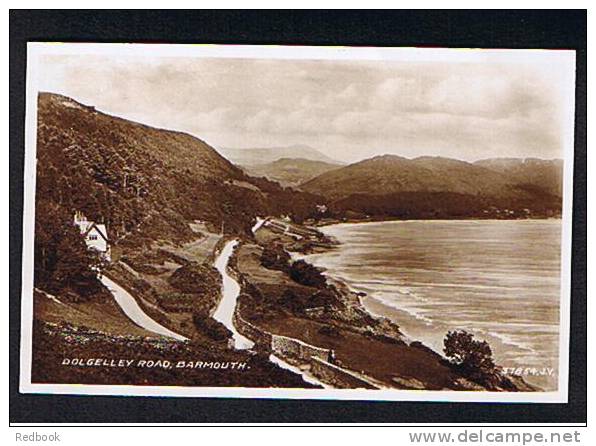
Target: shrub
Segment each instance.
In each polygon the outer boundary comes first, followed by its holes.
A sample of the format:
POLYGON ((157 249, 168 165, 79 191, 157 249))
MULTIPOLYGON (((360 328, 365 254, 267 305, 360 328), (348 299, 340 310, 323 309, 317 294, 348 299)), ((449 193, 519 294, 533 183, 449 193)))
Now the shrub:
POLYGON ((338 298, 330 289, 320 289, 314 293, 310 296, 309 301, 310 306, 319 307, 329 307, 336 303, 340 302, 338 298))
POLYGON ((292 289, 289 288, 284 290, 283 294, 281 296, 278 300, 278 304, 282 307, 287 309, 295 313, 299 313, 303 311, 305 305, 303 296, 299 295, 292 289))
POLYGON ((193 314, 193 322, 197 330, 204 334, 210 338, 216 341, 224 341, 231 337, 232 333, 225 326, 214 319, 205 315, 196 313, 197 314, 193 314))
POLYGON ((495 364, 492 358, 492 351, 489 344, 485 341, 474 340, 474 335, 464 330, 455 330, 448 332, 444 340, 444 353, 450 359, 451 363, 459 367, 463 371, 471 375, 480 375, 494 372, 495 368, 495 364))
POLYGON ((277 245, 272 245, 265 247, 261 255, 261 264, 266 268, 276 270, 285 271, 288 269, 288 265, 290 261, 290 256, 281 246, 277 245))
POLYGON ((219 273, 210 265, 191 262, 179 268, 172 274, 168 280, 170 284, 179 291, 185 293, 193 293, 203 295, 213 295, 218 296, 221 285, 221 279, 219 273))
POLYGON ((323 325, 323 326, 319 328, 318 332, 323 335, 326 336, 334 338, 341 338, 343 337, 337 328, 329 325, 323 325))
POLYGON ((320 288, 325 286, 326 280, 319 269, 303 260, 299 260, 291 264, 289 272, 290 277, 296 282, 306 286, 310 286, 320 288))

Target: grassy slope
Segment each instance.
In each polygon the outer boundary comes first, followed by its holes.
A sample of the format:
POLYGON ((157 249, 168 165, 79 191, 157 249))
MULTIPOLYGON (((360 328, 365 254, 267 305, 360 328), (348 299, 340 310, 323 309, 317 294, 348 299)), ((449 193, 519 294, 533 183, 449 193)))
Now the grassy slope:
POLYGON ((206 342, 195 342, 191 344, 176 342, 147 331, 133 324, 113 301, 75 304, 63 301, 58 298, 59 302, 37 291, 34 297, 34 314, 32 382, 43 383, 107 384, 186 386, 280 387, 295 387, 306 388, 314 387, 305 382, 297 375, 274 366, 265 358, 230 350, 225 345, 206 342), (179 361, 193 361, 246 362, 249 368, 245 370, 236 370, 139 368, 134 365, 126 368, 61 366, 64 358, 121 360, 165 360, 175 363, 179 361))
POLYGON ((474 164, 508 176, 513 181, 519 184, 532 185, 543 189, 553 195, 562 197, 563 169, 563 160, 558 159, 546 160, 531 158, 524 159, 520 158, 494 158, 476 161, 474 164))

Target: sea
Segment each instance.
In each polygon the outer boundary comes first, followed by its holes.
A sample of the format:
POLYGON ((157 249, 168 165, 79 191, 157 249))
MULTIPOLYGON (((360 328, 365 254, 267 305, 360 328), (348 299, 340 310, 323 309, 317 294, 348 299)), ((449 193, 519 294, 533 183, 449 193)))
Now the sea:
POLYGON ((546 391, 557 390, 559 345, 559 320, 561 289, 561 220, 465 220, 399 221, 337 224, 319 228, 323 232, 341 242, 335 250, 304 256, 307 261, 325 269, 325 274, 344 281, 352 290, 366 293, 361 302, 369 312, 392 319, 410 339, 421 341, 438 352, 442 352, 444 337, 449 330, 463 329, 473 333, 475 338, 488 341, 492 349, 495 362, 509 373, 521 373, 524 379, 546 391))

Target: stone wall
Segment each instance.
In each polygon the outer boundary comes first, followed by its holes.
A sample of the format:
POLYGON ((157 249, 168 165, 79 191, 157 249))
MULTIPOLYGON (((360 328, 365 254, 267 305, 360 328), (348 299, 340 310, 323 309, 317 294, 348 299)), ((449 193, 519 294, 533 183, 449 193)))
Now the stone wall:
POLYGON ((236 311, 234 318, 234 324, 238 332, 250 339, 263 350, 270 352, 296 366, 308 364, 312 375, 323 382, 337 388, 355 388, 378 389, 379 385, 371 379, 361 374, 338 366, 328 362, 330 350, 312 345, 294 338, 272 334, 243 319, 236 311))
POLYGON ((310 359, 314 357, 319 358, 323 360, 327 360, 330 354, 330 350, 311 345, 297 339, 278 335, 272 335, 272 351, 283 356, 290 357, 299 361, 310 362, 310 359))
POLYGON ((272 351, 272 339, 273 335, 263 330, 240 317, 237 310, 234 314, 234 326, 239 333, 251 340, 261 349, 269 352, 272 351))
POLYGON ((272 334, 245 320, 236 312, 234 315, 234 325, 238 332, 250 339, 261 347, 281 356, 293 360, 292 362, 297 362, 308 363, 312 357, 316 357, 326 361, 329 356, 330 350, 314 346, 294 338, 272 334))
MULTIPOLYGON (((298 339, 270 333, 247 321, 240 316, 237 305, 234 315, 234 325, 237 331, 254 342, 260 349, 274 354, 284 360, 296 366, 310 365, 310 374, 325 383, 337 388, 357 388, 378 389, 382 387, 373 380, 362 374, 340 367, 329 362, 330 350, 312 345, 298 339)), ((247 283, 243 275, 232 269, 233 276, 245 287, 247 283)))
POLYGON ((331 385, 337 388, 352 388, 379 389, 379 385, 366 377, 362 375, 344 368, 335 365, 317 357, 312 357, 310 361, 311 366, 310 373, 321 381, 331 385))

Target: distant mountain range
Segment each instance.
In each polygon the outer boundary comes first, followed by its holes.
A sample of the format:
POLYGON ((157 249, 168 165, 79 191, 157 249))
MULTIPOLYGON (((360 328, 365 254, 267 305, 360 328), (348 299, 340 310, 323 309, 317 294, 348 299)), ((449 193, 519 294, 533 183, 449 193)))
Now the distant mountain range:
POLYGON ((253 165, 248 165, 244 167, 247 173, 254 176, 263 176, 271 180, 279 182, 283 186, 297 187, 301 184, 326 172, 342 167, 340 164, 301 158, 282 158, 275 161, 268 163, 253 165))
POLYGON ((340 164, 339 162, 328 157, 319 151, 307 145, 294 145, 290 146, 261 148, 223 148, 217 149, 220 154, 236 165, 245 166, 250 166, 270 163, 285 158, 297 158, 323 162, 333 164, 340 164))
MULTIPOLYGON (((274 216, 289 215, 298 221, 308 218, 359 216, 410 218, 504 217, 559 215, 561 206, 562 161, 495 159, 469 163, 446 158, 426 157, 411 159, 385 155, 343 166, 310 147, 301 146, 260 149, 239 149, 245 163, 234 158, 245 170, 233 164, 202 140, 184 133, 159 129, 108 115, 62 95, 41 93, 38 102, 37 168, 36 206, 39 215, 58 213, 69 220, 77 209, 90 219, 107 225, 111 242, 137 245, 151 243, 156 240, 187 240, 194 236, 188 225, 192 220, 202 220, 229 233, 249 233, 256 216, 270 215, 274 216), (322 204, 327 205, 328 212, 321 214, 322 204)), ((51 225, 57 218, 51 218, 43 224, 51 225)))
POLYGON ((542 216, 557 215, 561 208, 560 178, 562 178, 562 162, 558 160, 549 161, 535 160, 530 161, 518 160, 489 160, 473 163, 440 157, 423 157, 409 159, 393 155, 382 155, 330 171, 300 185, 300 189, 327 197, 332 212, 341 215, 347 212, 370 215, 411 218, 438 218, 474 216, 542 216))

